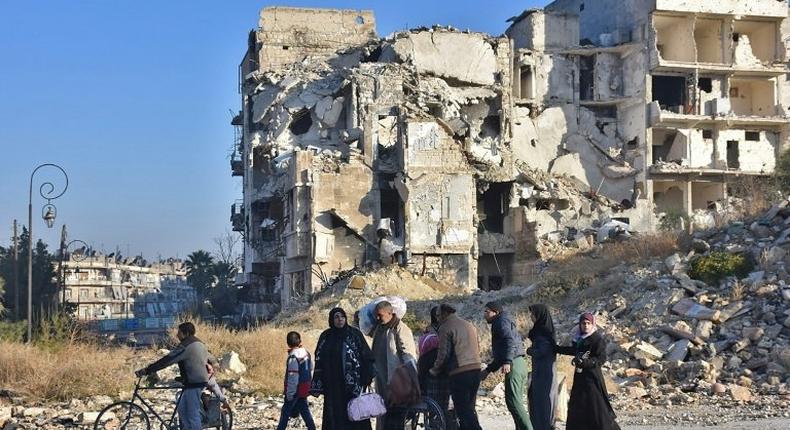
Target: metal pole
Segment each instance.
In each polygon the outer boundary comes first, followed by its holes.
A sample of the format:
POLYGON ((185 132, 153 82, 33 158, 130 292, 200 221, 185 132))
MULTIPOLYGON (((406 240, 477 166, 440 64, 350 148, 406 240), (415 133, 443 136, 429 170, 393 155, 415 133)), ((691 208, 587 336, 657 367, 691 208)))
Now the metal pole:
MULTIPOLYGON (((59 262, 57 274, 58 278, 58 288, 62 291, 62 309, 65 309, 65 297, 64 274, 64 269, 63 265, 65 253, 66 241, 66 226, 64 223, 62 227, 60 246, 59 255, 59 262)), ((55 304, 56 311, 58 311, 61 307, 59 307, 58 295, 56 291, 55 296, 53 301, 55 304)))
POLYGON ((27 312, 26 316, 27 322, 27 342, 32 342, 32 267, 33 243, 32 239, 33 235, 32 220, 32 184, 33 176, 31 175, 30 189, 28 211, 28 253, 27 284, 27 312))
POLYGON ((19 239, 18 237, 17 222, 16 218, 13 222, 13 270, 14 292, 14 320, 17 321, 19 320, 19 275, 18 271, 19 267, 18 243, 19 239))
POLYGON ((28 221, 28 268, 27 279, 28 283, 27 288, 27 342, 32 342, 32 268, 33 246, 32 209, 32 198, 33 180, 36 173, 39 169, 46 167, 52 167, 58 169, 64 175, 65 183, 63 190, 59 193, 55 195, 55 187, 53 183, 49 182, 42 183, 39 189, 40 195, 48 201, 54 200, 64 194, 68 187, 68 177, 63 168, 55 164, 48 163, 37 166, 30 175, 29 188, 28 221))

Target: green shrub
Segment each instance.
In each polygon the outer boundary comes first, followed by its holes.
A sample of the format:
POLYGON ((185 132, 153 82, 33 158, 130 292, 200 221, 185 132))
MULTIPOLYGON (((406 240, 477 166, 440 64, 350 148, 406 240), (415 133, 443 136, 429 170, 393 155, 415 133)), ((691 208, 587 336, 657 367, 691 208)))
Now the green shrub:
POLYGON ((694 279, 701 280, 709 284, 717 285, 719 281, 729 276, 736 276, 740 278, 747 276, 753 268, 752 264, 745 256, 738 254, 732 254, 725 252, 714 252, 707 255, 696 257, 691 260, 690 265, 689 276, 694 279))
POLYGON ((421 333, 426 331, 430 323, 431 322, 419 318, 413 313, 407 312, 401 321, 407 325, 414 333, 421 333))
POLYGON ((577 289, 582 290, 588 288, 595 276, 595 273, 577 273, 570 271, 564 271, 562 272, 550 272, 542 274, 539 284, 539 288, 537 292, 536 299, 551 303, 561 300, 568 294, 577 289))
POLYGON ((0 321, 0 341, 13 342, 23 342, 26 334, 26 321, 13 322, 5 321, 0 321))
POLYGON ((784 195, 790 194, 790 150, 786 150, 781 154, 776 163, 774 176, 775 176, 777 186, 784 195))
POLYGON ((688 225, 689 221, 688 215, 682 211, 674 210, 668 210, 661 219, 659 226, 660 230, 665 231, 672 231, 679 230, 688 225))

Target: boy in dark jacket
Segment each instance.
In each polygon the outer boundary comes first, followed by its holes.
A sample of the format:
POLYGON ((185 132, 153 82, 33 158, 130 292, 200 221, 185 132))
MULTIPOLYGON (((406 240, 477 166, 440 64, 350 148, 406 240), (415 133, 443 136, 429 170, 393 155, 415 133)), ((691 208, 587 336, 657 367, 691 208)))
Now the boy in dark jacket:
POLYGON ((505 375, 505 399, 507 407, 513 418, 516 430, 532 430, 529 414, 524 406, 524 387, 528 372, 523 341, 514 322, 498 302, 494 301, 485 304, 484 317, 491 326, 492 340, 492 350, 493 360, 483 372, 482 379, 486 378, 489 373, 501 370, 505 375))
POLYGON ((284 383, 284 393, 285 397, 277 430, 286 430, 289 419, 300 414, 308 430, 315 430, 315 425, 307 401, 311 384, 313 366, 310 354, 301 346, 301 338, 298 332, 292 331, 287 334, 286 341, 289 348, 286 364, 286 371, 284 383))

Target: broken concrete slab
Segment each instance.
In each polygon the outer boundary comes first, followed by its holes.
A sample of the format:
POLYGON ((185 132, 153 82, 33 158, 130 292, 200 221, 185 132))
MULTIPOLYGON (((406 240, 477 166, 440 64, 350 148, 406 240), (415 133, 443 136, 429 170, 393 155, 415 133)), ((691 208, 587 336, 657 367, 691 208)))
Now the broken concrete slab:
POLYGON ((342 113, 345 99, 342 97, 335 98, 328 96, 320 100, 315 106, 315 113, 319 120, 327 127, 335 127, 342 113))
POLYGON ((718 321, 721 316, 721 312, 717 310, 713 310, 707 307, 693 301, 692 299, 684 298, 671 307, 673 312, 684 317, 693 318, 704 320, 718 321))
POLYGON ((431 75, 458 80, 462 82, 480 85, 494 85, 497 71, 496 55, 492 46, 483 35, 451 32, 420 32, 408 34, 396 40, 392 46, 395 55, 402 61, 412 63, 418 72, 431 75))
POLYGON ((638 342, 634 347, 635 349, 633 354, 635 358, 639 359, 643 359, 645 358, 653 360, 657 360, 661 359, 665 354, 652 345, 648 343, 644 342, 638 342))
POLYGON ((252 96, 252 121, 257 123, 264 121, 264 120, 269 109, 281 93, 280 87, 273 86, 268 86, 261 92, 252 96))
POLYGON ((664 361, 684 361, 688 353, 689 346, 691 342, 689 339, 680 339, 671 345, 664 357, 664 361))

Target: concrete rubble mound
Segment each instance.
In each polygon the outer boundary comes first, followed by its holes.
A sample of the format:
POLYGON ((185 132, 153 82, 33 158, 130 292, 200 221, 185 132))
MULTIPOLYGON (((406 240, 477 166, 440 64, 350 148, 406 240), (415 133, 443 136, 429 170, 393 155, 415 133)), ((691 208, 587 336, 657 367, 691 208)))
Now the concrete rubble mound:
POLYGON ((642 403, 628 403, 641 399, 654 406, 693 405, 706 399, 719 398, 721 402, 757 402, 769 408, 790 402, 790 251, 790 205, 785 201, 748 222, 733 222, 723 227, 694 233, 687 254, 675 254, 664 260, 655 258, 646 263, 621 265, 599 276, 618 285, 611 285, 612 295, 595 297, 560 309, 560 333, 568 333, 580 308, 597 310, 602 328, 610 339, 607 366, 613 378, 610 390, 618 392, 621 408, 642 408, 642 403), (752 270, 738 274, 731 274, 711 283, 692 278, 694 261, 718 253, 745 258, 752 270))

